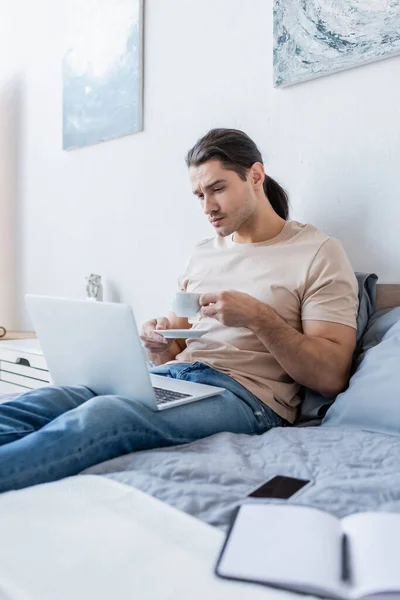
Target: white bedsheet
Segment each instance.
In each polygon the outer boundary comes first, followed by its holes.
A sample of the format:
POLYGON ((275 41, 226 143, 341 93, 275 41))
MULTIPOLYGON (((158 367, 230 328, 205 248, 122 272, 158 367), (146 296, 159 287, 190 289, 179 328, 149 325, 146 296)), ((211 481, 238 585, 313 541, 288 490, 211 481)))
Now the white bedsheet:
POLYGON ((262 600, 285 600, 295 596, 254 585, 224 581, 216 577, 212 571, 225 536, 222 532, 137 490, 105 478, 89 475, 76 477, 0 495, 0 598, 10 600, 166 600, 204 600, 208 598, 215 600, 262 600))

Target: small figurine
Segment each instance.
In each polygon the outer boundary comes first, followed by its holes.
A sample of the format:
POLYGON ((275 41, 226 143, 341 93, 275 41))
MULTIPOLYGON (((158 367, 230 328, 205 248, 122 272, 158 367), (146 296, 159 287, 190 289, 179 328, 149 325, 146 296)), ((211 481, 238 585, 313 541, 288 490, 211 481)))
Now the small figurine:
POLYGON ((103 301, 103 290, 101 280, 101 276, 96 274, 89 274, 91 275, 85 278, 87 282, 86 287, 86 299, 94 301, 103 301))

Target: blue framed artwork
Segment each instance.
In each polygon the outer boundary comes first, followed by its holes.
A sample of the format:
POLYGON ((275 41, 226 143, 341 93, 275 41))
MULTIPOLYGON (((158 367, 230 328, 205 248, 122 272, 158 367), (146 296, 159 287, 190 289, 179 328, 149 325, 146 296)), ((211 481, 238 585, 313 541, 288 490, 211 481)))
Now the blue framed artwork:
POLYGON ((69 0, 67 11, 67 51, 63 60, 63 149, 68 150, 114 139, 141 131, 143 126, 143 0, 69 0))
POLYGON ((386 58, 400 53, 400 2, 396 0, 274 0, 274 83, 278 88, 386 58))

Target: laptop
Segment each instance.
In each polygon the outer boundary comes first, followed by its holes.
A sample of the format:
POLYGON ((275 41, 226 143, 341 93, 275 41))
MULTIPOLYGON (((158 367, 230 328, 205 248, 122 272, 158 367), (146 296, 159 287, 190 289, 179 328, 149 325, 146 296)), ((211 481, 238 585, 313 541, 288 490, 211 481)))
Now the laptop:
POLYGON ((59 298, 26 294, 25 298, 28 311, 31 318, 54 385, 61 386, 86 386, 97 395, 118 395, 140 403, 152 410, 163 410, 216 395, 225 392, 224 388, 180 380, 148 373, 145 350, 141 342, 132 309, 126 304, 59 298))

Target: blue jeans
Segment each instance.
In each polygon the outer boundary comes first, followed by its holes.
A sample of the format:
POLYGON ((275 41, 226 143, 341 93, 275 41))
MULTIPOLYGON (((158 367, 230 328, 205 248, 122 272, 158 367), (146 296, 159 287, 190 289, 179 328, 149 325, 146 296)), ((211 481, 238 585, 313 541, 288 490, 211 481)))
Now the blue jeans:
POLYGON ((93 465, 131 452, 159 447, 183 444, 224 431, 246 434, 260 434, 271 428, 285 424, 283 420, 235 380, 199 362, 193 364, 179 363, 152 368, 150 372, 169 377, 208 384, 226 388, 225 392, 217 396, 158 412, 152 411, 141 404, 113 395, 96 396, 92 391, 83 386, 59 387, 51 386, 30 391, 7 403, 0 404, 0 492, 17 489, 74 475, 93 465))

